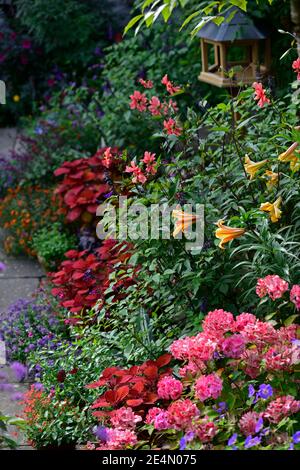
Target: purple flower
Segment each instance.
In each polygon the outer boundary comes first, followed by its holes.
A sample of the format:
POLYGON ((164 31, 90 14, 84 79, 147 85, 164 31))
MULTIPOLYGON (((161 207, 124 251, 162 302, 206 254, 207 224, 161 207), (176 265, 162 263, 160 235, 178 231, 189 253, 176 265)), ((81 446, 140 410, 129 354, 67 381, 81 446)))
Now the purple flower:
POLYGON ((13 390, 13 386, 11 384, 5 383, 0 383, 0 391, 7 392, 11 392, 13 390))
POLYGON ((271 385, 262 384, 259 386, 259 390, 257 393, 257 398, 267 399, 271 397, 273 394, 273 390, 271 386, 271 385))
POLYGON ((42 135, 44 132, 42 127, 38 126, 35 128, 35 133, 38 135, 42 135))
POLYGON ((294 445, 295 444, 299 444, 300 442, 300 431, 297 431, 292 437, 294 445))
POLYGON ((245 450, 246 449, 253 447, 254 447, 260 444, 261 440, 261 438, 259 437, 254 437, 253 439, 251 435, 247 437, 244 443, 245 450))
POLYGON ((45 390, 44 389, 44 387, 42 383, 38 382, 37 382, 35 383, 34 384, 34 388, 39 391, 45 390))
POLYGON ((104 197, 104 198, 108 198, 112 196, 114 192, 113 190, 111 191, 110 192, 105 194, 104 197))
POLYGON ((237 437, 237 433, 234 433, 229 439, 227 443, 227 446, 232 446, 236 443, 237 437))
POLYGON ((7 267, 5 264, 6 263, 0 262, 0 273, 5 271, 7 267))
POLYGON ((24 380, 27 374, 27 367, 24 365, 16 361, 17 362, 13 362, 10 367, 14 374, 15 374, 16 380, 20 382, 24 380))
POLYGON ((23 393, 19 392, 13 392, 15 393, 11 394, 10 399, 13 401, 19 401, 23 399, 24 395, 23 393))
POLYGON ((263 427, 263 419, 264 418, 260 417, 256 424, 255 431, 257 434, 263 427))
POLYGON ((94 435, 101 441, 103 442, 107 442, 108 439, 108 435, 107 428, 103 426, 100 425, 95 427, 94 426, 93 431, 94 435))
POLYGON ((249 385, 248 390, 248 397, 250 398, 254 396, 255 394, 255 390, 253 386, 254 385, 249 385))
POLYGON ((180 440, 179 443, 179 450, 184 450, 186 449, 186 445, 187 443, 184 435, 180 440))

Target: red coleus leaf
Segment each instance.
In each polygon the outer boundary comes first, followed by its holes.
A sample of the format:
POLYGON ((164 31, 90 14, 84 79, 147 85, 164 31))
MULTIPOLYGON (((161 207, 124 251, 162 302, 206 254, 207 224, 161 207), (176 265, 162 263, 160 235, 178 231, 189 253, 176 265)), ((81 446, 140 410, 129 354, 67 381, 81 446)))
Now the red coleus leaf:
POLYGON ((170 363, 171 359, 172 359, 172 355, 167 353, 162 355, 155 361, 158 368, 160 368, 170 363))
POLYGON ((145 386, 143 382, 141 381, 137 383, 132 387, 132 389, 131 390, 140 394, 141 393, 144 391, 145 386))
POLYGON ((144 375, 150 379, 153 379, 157 377, 158 375, 158 367, 154 366, 149 366, 144 369, 144 375))
POLYGON ((67 258, 71 258, 69 259, 76 258, 78 255, 78 251, 76 250, 70 250, 66 252, 64 256, 67 258))
POLYGON ((106 411, 102 410, 103 411, 94 411, 92 414, 93 416, 97 418, 101 418, 106 417, 110 415, 110 411, 106 411))
POLYGON ((97 399, 91 407, 92 409, 104 407, 111 407, 109 406, 113 405, 104 398, 100 397, 101 398, 97 399))
POLYGON ((54 175, 57 176, 63 175, 64 174, 68 174, 70 171, 70 169, 63 167, 62 167, 58 168, 58 169, 54 171, 54 175))
POLYGON ((82 208, 78 207, 75 207, 75 208, 68 212, 67 217, 67 221, 69 222, 73 222, 80 217, 80 216, 82 212, 82 208))
POLYGON ((142 404, 143 403, 143 399, 130 399, 126 401, 127 406, 134 407, 136 407, 142 404))
POLYGON ((145 397, 143 401, 144 401, 145 404, 154 404, 158 399, 158 398, 157 394, 153 392, 149 392, 145 397))

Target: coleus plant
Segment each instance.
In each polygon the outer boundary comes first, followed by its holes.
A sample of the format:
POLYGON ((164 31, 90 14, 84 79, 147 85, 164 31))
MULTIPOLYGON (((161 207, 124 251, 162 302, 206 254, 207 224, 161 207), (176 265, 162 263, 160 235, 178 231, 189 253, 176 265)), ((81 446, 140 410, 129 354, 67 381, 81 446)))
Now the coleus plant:
MULTIPOLYGON (((101 247, 91 253, 87 250, 82 251, 72 250, 68 251, 65 255, 67 259, 61 263, 57 272, 48 275, 55 287, 52 290, 52 294, 59 299, 61 305, 73 313, 85 313, 87 309, 94 307, 96 303, 104 299, 104 294, 110 283, 109 275, 115 268, 126 270, 127 262, 131 255, 131 246, 127 243, 119 243, 115 240, 109 239, 103 242, 101 247)), ((115 284, 114 288, 117 294, 116 299, 120 296, 122 287, 126 287, 134 281, 132 276, 123 277, 115 284)), ((76 322, 76 317, 69 321, 76 322)))
POLYGON ((99 380, 86 386, 89 388, 100 388, 105 387, 106 391, 93 403, 92 409, 106 408, 107 410, 96 411, 92 412, 95 417, 109 416, 112 412, 108 408, 116 408, 126 405, 133 408, 142 415, 158 400, 157 389, 157 384, 164 376, 168 376, 173 370, 167 367, 173 357, 169 354, 165 354, 154 360, 148 360, 138 366, 133 366, 127 369, 122 369, 118 367, 111 367, 104 370, 99 380))
POLYGON ((95 155, 89 158, 81 158, 70 162, 66 162, 54 172, 55 176, 63 176, 63 181, 60 183, 55 192, 59 195, 60 203, 60 212, 64 214, 68 222, 80 221, 81 223, 88 224, 92 221, 96 212, 98 205, 116 189, 113 182, 117 173, 119 175, 119 168, 122 167, 122 160, 119 152, 117 148, 106 147, 98 150, 95 155))

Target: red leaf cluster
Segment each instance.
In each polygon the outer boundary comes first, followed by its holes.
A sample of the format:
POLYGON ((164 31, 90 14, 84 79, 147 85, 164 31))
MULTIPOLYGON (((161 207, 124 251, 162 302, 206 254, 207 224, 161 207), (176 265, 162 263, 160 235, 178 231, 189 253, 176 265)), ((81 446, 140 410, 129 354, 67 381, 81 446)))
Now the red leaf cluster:
MULTIPOLYGON (((62 262, 57 272, 48 274, 52 282, 55 286, 52 290, 52 294, 60 299, 60 304, 73 313, 79 313, 94 306, 98 300, 103 298, 105 290, 109 287, 109 274, 115 269, 115 265, 118 264, 118 269, 126 269, 126 263, 131 256, 130 245, 126 243, 119 244, 116 240, 108 239, 103 242, 102 246, 91 253, 86 250, 84 251, 70 250, 65 254, 66 260, 62 262)), ((132 277, 128 276, 116 283, 119 289, 134 282, 132 277)))
POLYGON ((54 176, 63 176, 63 181, 59 185, 55 192, 59 195, 60 200, 61 212, 65 214, 68 222, 73 222, 81 219, 82 222, 87 223, 91 222, 99 204, 103 201, 104 195, 108 193, 113 187, 109 184, 112 167, 116 165, 119 161, 119 156, 118 149, 114 148, 110 150, 112 157, 109 163, 104 154, 107 148, 102 148, 93 156, 89 158, 83 158, 68 162, 66 162, 54 172, 54 176))
MULTIPOLYGON (((172 356, 169 354, 164 354, 154 361, 150 359, 139 366, 133 366, 128 369, 121 369, 118 367, 111 367, 104 370, 99 380, 91 384, 87 385, 87 388, 93 388, 106 387, 107 390, 93 403, 91 409, 104 408, 117 408, 126 405, 135 408, 136 412, 143 413, 158 400, 157 392, 157 383, 163 376, 172 374, 172 369, 164 367, 170 363, 172 356)), ((101 417, 109 414, 109 411, 96 411, 92 414, 97 417, 101 417)))

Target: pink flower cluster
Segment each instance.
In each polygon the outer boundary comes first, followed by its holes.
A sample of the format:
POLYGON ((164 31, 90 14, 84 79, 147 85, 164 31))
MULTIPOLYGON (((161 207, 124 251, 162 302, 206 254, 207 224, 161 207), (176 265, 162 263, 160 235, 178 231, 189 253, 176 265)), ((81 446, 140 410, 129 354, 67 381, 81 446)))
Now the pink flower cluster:
POLYGON ((181 382, 170 376, 166 376, 161 379, 158 383, 157 388, 158 397, 162 399, 167 399, 167 400, 171 399, 174 400, 178 399, 181 395, 183 390, 183 386, 181 382))
POLYGON ((264 89, 261 83, 254 82, 252 85, 252 88, 253 86, 255 93, 253 98, 259 102, 257 103, 259 107, 263 108, 264 104, 270 104, 270 99, 268 98, 267 97, 264 89))
POLYGON ((136 424, 142 420, 141 416, 138 415, 134 413, 131 407, 128 407, 125 406, 113 411, 110 418, 111 424, 115 427, 120 429, 135 428, 136 424))
POLYGON ((156 407, 150 409, 147 415, 145 423, 149 424, 153 424, 156 430, 160 430, 165 429, 188 430, 193 427, 193 421, 199 416, 200 412, 196 405, 189 399, 183 399, 172 402, 166 410, 161 409, 156 407))
POLYGON ((288 395, 286 396, 282 396, 270 402, 265 412, 264 413, 264 417, 272 423, 279 423, 283 418, 291 415, 296 413, 300 411, 300 401, 296 400, 292 395, 288 395))
POLYGON ((252 411, 244 414, 239 421, 239 427, 241 431, 245 436, 253 435, 257 432, 257 428, 260 418, 261 420, 262 415, 263 414, 252 411))
POLYGON ((181 338, 173 342, 170 347, 170 351, 174 358, 187 361, 186 365, 180 369, 181 376, 192 375, 205 372, 207 362, 220 357, 226 357, 239 360, 246 374, 253 378, 257 377, 262 369, 269 370, 287 370, 298 361, 299 353, 299 344, 292 345, 292 340, 297 339, 297 325, 291 325, 276 330, 271 323, 258 320, 253 314, 243 313, 234 318, 232 314, 221 309, 217 309, 208 313, 202 325, 204 331, 195 336, 181 338))
POLYGON ((293 60, 292 66, 293 70, 297 73, 297 80, 300 80, 300 57, 298 57, 294 62, 293 60))
POLYGON ((279 277, 278 275, 269 275, 264 278, 260 278, 257 283, 256 290, 257 295, 261 298, 267 295, 273 300, 281 298, 286 291, 287 291, 289 287, 287 282, 279 277))
POLYGON ((207 399, 212 398, 217 399, 220 395, 222 391, 222 387, 223 383, 222 379, 215 373, 212 373, 208 375, 203 375, 196 381, 195 386, 195 395, 200 401, 204 401, 207 399))
POLYGON ((127 173, 132 173, 133 177, 132 181, 134 184, 139 183, 143 184, 147 181, 147 177, 151 174, 151 175, 155 175, 157 171, 156 165, 155 154, 147 151, 144 151, 144 158, 140 161, 146 165, 144 172, 141 167, 136 164, 132 159, 130 166, 126 166, 125 171, 127 173))
POLYGON ((201 420, 200 420, 198 425, 195 426, 195 433, 199 440, 204 443, 209 442, 213 439, 217 432, 217 428, 215 424, 211 421, 210 420, 208 416, 206 416, 201 420))
MULTIPOLYGON (((178 107, 176 102, 171 99, 161 101, 158 96, 154 95, 148 99, 145 93, 135 90, 134 92, 130 97, 130 109, 136 109, 140 112, 144 112, 148 110, 152 116, 160 117, 165 116, 166 118, 163 123, 165 132, 169 135, 174 135, 178 136, 182 134, 182 129, 178 123, 177 120, 170 116, 171 115, 178 112, 178 107)), ((180 87, 176 86, 169 80, 166 74, 161 81, 166 87, 167 92, 171 95, 180 91, 180 87)), ((140 79, 139 81, 144 88, 149 89, 153 88, 153 82, 150 80, 146 80, 140 79)))
POLYGON ((125 448, 129 446, 134 446, 137 442, 137 436, 135 432, 129 429, 111 428, 107 428, 107 441, 103 444, 96 448, 96 450, 120 450, 125 448))
POLYGON ((297 310, 300 310, 300 285, 293 285, 292 289, 290 291, 290 298, 291 302, 293 302, 297 310))

